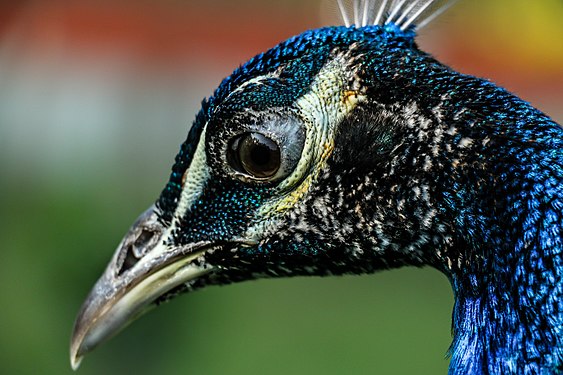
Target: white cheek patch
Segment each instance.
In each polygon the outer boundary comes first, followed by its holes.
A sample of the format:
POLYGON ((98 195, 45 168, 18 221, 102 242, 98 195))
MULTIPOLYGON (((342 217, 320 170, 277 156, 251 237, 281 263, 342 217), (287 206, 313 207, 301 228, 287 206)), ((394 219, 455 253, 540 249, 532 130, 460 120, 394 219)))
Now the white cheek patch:
POLYGON ((174 214, 174 219, 171 226, 174 227, 176 222, 185 215, 193 204, 201 195, 206 184, 210 177, 209 167, 207 165, 205 146, 205 137, 207 125, 206 124, 202 132, 191 163, 187 170, 186 170, 184 179, 185 183, 181 192, 180 199, 174 214))
POLYGON ((351 69, 346 68, 347 60, 345 56, 339 55, 329 62, 320 70, 307 93, 297 100, 294 105, 306 129, 306 138, 301 158, 292 174, 279 184, 279 190, 291 190, 285 203, 290 203, 289 207, 285 207, 283 200, 274 204, 278 211, 291 207, 309 188, 311 181, 322 168, 334 147, 334 137, 338 125, 355 107, 364 97, 347 89, 351 69), (294 186, 299 180, 303 180, 298 186, 294 186))
POLYGON ((334 139, 337 127, 340 123, 365 97, 361 94, 348 87, 351 74, 355 74, 354 70, 347 66, 349 60, 343 55, 338 55, 324 66, 316 76, 308 92, 298 99, 293 106, 300 117, 306 129, 306 138, 301 158, 295 169, 277 188, 279 196, 263 205, 256 214, 264 219, 248 230, 246 236, 250 239, 257 240, 264 235, 270 223, 276 220, 276 216, 294 207, 309 190, 318 174, 324 166, 334 147, 334 139))
POLYGON ((335 131, 338 125, 347 114, 352 110, 363 97, 348 90, 347 86, 351 69, 346 68, 346 56, 339 55, 329 62, 319 71, 308 92, 298 99, 294 105, 306 129, 306 138, 300 161, 293 172, 279 186, 280 190, 294 188, 295 183, 308 173, 311 169, 318 170, 332 151, 335 131))

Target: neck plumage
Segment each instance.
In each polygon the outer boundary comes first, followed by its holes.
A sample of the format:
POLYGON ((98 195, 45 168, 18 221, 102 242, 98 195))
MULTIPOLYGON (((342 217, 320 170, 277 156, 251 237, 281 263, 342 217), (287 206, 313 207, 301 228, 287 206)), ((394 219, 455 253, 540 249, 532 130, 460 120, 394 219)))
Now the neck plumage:
POLYGON ((481 162, 472 162, 459 175, 464 187, 449 203, 456 207, 457 233, 461 241, 462 251, 457 250, 456 262, 451 259, 446 271, 451 279, 456 299, 453 317, 454 342, 451 351, 450 374, 554 374, 563 372, 563 145, 562 128, 517 99, 511 104, 529 117, 517 117, 512 126, 497 126, 486 131, 486 136, 466 142, 480 144, 469 149, 476 155, 487 155, 481 162))
POLYGON ((473 237, 474 245, 465 247, 464 254, 471 254, 449 270, 456 299, 453 316, 454 340, 451 351, 450 374, 553 374, 561 372, 563 363, 563 265, 561 200, 563 196, 560 188, 548 190, 546 180, 533 183, 522 180, 517 184, 521 192, 499 192, 506 194, 501 205, 498 200, 502 195, 486 204, 499 205, 491 212, 495 217, 496 223, 482 217, 484 224, 481 228, 484 232, 478 233, 473 226, 467 228, 473 237), (483 240, 478 247, 474 244, 483 240))
POLYGON ((366 78, 368 100, 343 122, 334 155, 334 170, 347 171, 333 186, 348 184, 350 193, 345 199, 356 203, 345 222, 356 223, 358 238, 346 241, 374 252, 354 252, 356 273, 405 265, 432 265, 450 277, 456 298, 453 319, 454 340, 451 350, 450 374, 549 374, 563 372, 563 128, 522 100, 489 82, 457 73, 417 51, 389 51, 374 54, 373 77, 366 78))
MULTIPOLYGON (((519 99, 487 82, 473 79, 475 95, 446 98, 451 103, 464 103, 456 107, 434 106, 430 114, 421 112, 419 108, 429 108, 423 103, 404 106, 401 115, 389 108, 389 117, 402 117, 405 127, 400 135, 402 145, 386 154, 392 169, 374 172, 376 189, 363 214, 375 206, 387 213, 386 222, 378 227, 378 220, 367 223, 364 232, 387 257, 386 266, 430 264, 443 271, 451 280, 456 299, 453 317, 454 340, 451 350, 450 374, 551 374, 563 371, 563 191, 563 129, 544 115, 519 99), (387 242, 401 249, 398 253, 385 247, 387 242)), ((385 119, 379 118, 377 122, 385 124, 385 119)))
MULTIPOLYGON (((561 334, 563 319, 561 312, 561 283, 552 284, 544 280, 533 282, 534 277, 528 277, 522 273, 522 279, 514 278, 506 283, 490 281, 485 289, 476 294, 469 293, 465 290, 457 290, 453 318, 454 341, 451 350, 450 374, 557 374, 562 372, 563 348, 561 334)), ((454 289, 458 288, 456 279, 454 281, 454 289)), ((552 277, 561 278, 559 272, 552 277)))

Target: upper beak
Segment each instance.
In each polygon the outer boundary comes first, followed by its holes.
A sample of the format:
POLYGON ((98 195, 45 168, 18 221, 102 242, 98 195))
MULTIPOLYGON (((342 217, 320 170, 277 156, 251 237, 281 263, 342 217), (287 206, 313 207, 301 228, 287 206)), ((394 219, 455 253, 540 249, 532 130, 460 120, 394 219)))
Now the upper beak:
POLYGON ((92 350, 99 344, 111 337, 147 310, 156 299, 178 286, 207 274, 213 270, 202 261, 193 262, 202 257, 211 247, 209 243, 196 243, 180 247, 173 247, 167 244, 171 232, 171 228, 166 228, 158 221, 156 209, 153 205, 135 223, 121 242, 102 276, 97 282, 80 309, 73 330, 70 351, 71 367, 77 369, 83 356, 92 350))

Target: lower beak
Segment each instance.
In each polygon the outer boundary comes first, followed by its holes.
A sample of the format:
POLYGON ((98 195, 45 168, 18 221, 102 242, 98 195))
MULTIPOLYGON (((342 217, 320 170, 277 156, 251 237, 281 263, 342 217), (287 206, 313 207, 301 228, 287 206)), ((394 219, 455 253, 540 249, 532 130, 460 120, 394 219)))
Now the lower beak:
POLYGON ((211 272, 213 268, 206 266, 203 258, 206 251, 212 248, 208 243, 197 243, 179 248, 171 247, 166 244, 170 231, 165 229, 158 220, 154 205, 142 215, 132 227, 122 241, 102 276, 97 282, 83 304, 76 319, 71 340, 70 357, 72 369, 77 369, 83 356, 114 335, 149 309, 159 297, 177 287, 211 272))

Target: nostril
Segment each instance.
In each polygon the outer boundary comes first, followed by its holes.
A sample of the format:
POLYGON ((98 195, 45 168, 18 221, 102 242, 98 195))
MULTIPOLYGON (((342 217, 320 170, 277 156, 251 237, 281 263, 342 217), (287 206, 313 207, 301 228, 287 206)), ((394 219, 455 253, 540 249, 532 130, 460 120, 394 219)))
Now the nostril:
POLYGON ((134 244, 135 247, 141 249, 145 247, 146 247, 149 242, 153 237, 155 233, 153 232, 146 231, 142 231, 135 241, 134 244))
POLYGON ((125 250, 125 254, 123 258, 122 264, 118 272, 118 275, 120 275, 131 268, 138 262, 139 258, 136 257, 133 250, 133 245, 128 245, 125 250))
POLYGON ((157 233, 148 229, 144 228, 140 230, 135 238, 133 233, 130 238, 126 241, 121 254, 121 264, 118 271, 119 276, 131 268, 152 249, 154 243, 157 239, 157 233))

